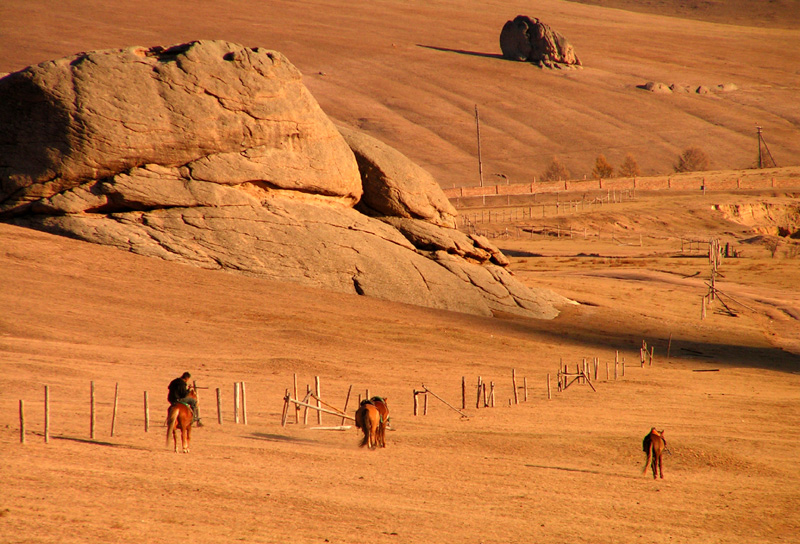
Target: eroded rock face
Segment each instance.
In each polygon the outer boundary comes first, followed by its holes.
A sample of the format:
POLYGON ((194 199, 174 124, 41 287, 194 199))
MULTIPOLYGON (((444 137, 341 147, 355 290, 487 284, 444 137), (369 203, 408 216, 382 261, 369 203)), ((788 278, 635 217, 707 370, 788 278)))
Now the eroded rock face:
POLYGON ((211 269, 221 269, 424 306, 489 316, 499 311, 551 319, 566 300, 549 291, 528 289, 506 270, 506 257, 486 239, 466 235, 453 228, 456 213, 430 175, 398 152, 369 137, 347 129, 337 130, 302 84, 298 71, 279 53, 218 41, 193 43, 169 48, 136 48, 88 53, 28 68, 0 80, 0 123, 11 128, 0 135, 0 219, 138 253, 211 269))
POLYGON ((504 57, 511 60, 527 61, 551 68, 560 68, 566 66, 582 66, 576 54, 573 47, 564 36, 536 18, 519 15, 514 19, 506 22, 500 34, 500 45, 504 57))
POLYGON ((280 53, 263 49, 252 49, 221 41, 201 41, 167 48, 135 48, 90 52, 34 66, 0 79, 0 95, 5 103, 0 109, 0 155, 4 159, 0 167, 0 212, 24 209, 31 202, 148 164, 186 168, 195 180, 231 185, 251 182, 268 189, 289 190, 340 198, 351 205, 361 197, 361 180, 350 149, 302 83, 300 72, 280 53))
POLYGON ((363 193, 359 208, 369 214, 422 219, 437 225, 455 228, 456 211, 432 176, 425 170, 411 161, 399 152, 373 137, 349 128, 340 126, 339 130, 354 153, 359 167, 363 183, 363 193))

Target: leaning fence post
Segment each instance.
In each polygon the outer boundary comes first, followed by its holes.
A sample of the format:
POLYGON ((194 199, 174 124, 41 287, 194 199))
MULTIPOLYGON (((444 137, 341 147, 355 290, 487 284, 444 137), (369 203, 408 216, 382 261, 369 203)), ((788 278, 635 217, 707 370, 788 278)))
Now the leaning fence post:
POLYGON ((516 377, 515 369, 512 369, 512 383, 513 389, 514 403, 518 405, 518 395, 516 377))
POLYGON ((114 437, 116 428, 116 422, 118 407, 118 400, 119 386, 118 381, 115 386, 115 392, 113 410, 112 414, 111 437, 114 437))

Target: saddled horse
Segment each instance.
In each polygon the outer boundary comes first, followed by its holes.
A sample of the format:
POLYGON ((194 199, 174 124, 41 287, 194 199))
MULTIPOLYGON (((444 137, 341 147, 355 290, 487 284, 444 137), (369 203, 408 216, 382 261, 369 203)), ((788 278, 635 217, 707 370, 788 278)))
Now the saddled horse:
POLYGON ((369 400, 363 400, 355 414, 355 424, 357 428, 361 429, 364 435, 359 447, 368 446, 369 449, 374 449, 378 444, 379 430, 381 426, 381 418, 380 413, 375 405, 369 400))
POLYGON ((647 472, 648 466, 652 467, 653 478, 656 479, 658 473, 663 480, 662 456, 666 447, 666 442, 663 435, 664 431, 657 431, 655 427, 652 427, 650 433, 644 437, 643 444, 643 450, 647 455, 646 462, 644 466, 643 473, 647 472))
POLYGON ((377 409, 381 418, 378 434, 378 441, 382 447, 385 447, 385 432, 389 424, 389 410, 386 402, 388 398, 384 397, 375 396, 370 399, 370 401, 377 409))
MULTIPOLYGON (((183 453, 189 453, 191 434, 191 429, 194 417, 191 407, 181 402, 176 402, 170 405, 167 415, 167 422, 166 445, 168 445, 171 432, 174 444, 174 451, 178 453, 177 438, 177 430, 180 429, 181 433, 181 443, 183 453)), ((197 395, 194 387, 189 387, 189 396, 197 400, 197 395)))

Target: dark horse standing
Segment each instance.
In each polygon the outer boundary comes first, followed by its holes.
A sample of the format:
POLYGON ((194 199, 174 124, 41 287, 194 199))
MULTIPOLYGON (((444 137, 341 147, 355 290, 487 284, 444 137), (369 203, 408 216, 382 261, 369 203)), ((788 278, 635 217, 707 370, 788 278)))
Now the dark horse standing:
MULTIPOLYGON (((192 424, 194 417, 191 407, 178 401, 170 405, 167 416, 167 422, 166 445, 168 445, 171 432, 174 444, 174 451, 178 453, 177 438, 177 430, 180 429, 181 433, 181 443, 183 453, 189 453, 192 424)), ((189 387, 189 397, 197 399, 197 395, 194 387, 189 387)))

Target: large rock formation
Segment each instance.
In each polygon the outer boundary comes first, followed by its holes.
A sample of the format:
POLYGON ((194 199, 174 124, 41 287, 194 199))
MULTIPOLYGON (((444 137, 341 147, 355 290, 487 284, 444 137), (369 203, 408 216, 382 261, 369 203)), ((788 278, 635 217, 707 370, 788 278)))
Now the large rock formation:
POLYGON ((573 47, 564 36, 536 18, 519 15, 514 19, 506 22, 500 34, 500 44, 503 55, 506 59, 532 62, 544 67, 554 68, 581 66, 581 63, 576 54, 573 47))
POLYGON ((208 268, 217 268, 425 306, 485 315, 500 311, 547 318, 557 315, 556 305, 567 301, 549 291, 525 288, 506 270, 507 260, 488 240, 463 234, 454 228, 456 213, 430 175, 396 151, 365 135, 333 125, 303 85, 298 71, 280 53, 218 41, 203 41, 167 48, 136 48, 93 52, 34 66, 0 79, 0 213, 1 219, 139 253, 208 268))

